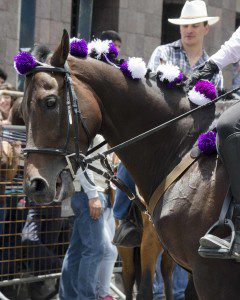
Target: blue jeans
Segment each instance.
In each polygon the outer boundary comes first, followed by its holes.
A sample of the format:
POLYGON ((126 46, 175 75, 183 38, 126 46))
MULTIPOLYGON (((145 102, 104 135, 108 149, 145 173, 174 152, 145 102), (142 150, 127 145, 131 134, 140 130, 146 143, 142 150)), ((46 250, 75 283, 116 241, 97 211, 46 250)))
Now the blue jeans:
MULTIPOLYGON (((110 286, 111 278, 116 260, 118 254, 116 246, 114 246, 111 242, 113 238, 115 231, 115 221, 113 217, 113 213, 112 208, 108 207, 106 207, 103 214, 104 222, 104 253, 103 258, 101 262, 100 267, 98 279, 97 291, 98 295, 99 296, 103 298, 110 294, 110 286)), ((101 198, 101 193, 99 193, 99 194, 101 198)))
MULTIPOLYGON (((114 201, 113 211, 114 217, 119 220, 122 220, 126 218, 130 209, 131 201, 124 192, 117 188, 116 190, 115 203, 114 201)), ((135 186, 135 184, 131 176, 125 167, 121 162, 118 168, 117 177, 121 179, 130 189, 133 193, 136 193, 135 186)))
POLYGON ((72 234, 69 247, 64 258, 62 269, 62 274, 60 282, 60 287, 59 296, 61 300, 96 300, 96 289, 99 271, 100 263, 102 261, 104 250, 104 241, 103 237, 104 231, 103 224, 103 218, 102 214, 98 220, 93 220, 90 216, 89 211, 88 198, 86 194, 82 192, 76 192, 72 198, 71 201, 72 208, 76 217, 74 222, 72 234))
MULTIPOLYGON (((177 264, 174 266, 173 277, 173 286, 174 300, 182 300, 186 297, 184 295, 185 291, 188 281, 188 273, 178 265, 177 264)), ((163 279, 161 273, 161 264, 162 254, 160 254, 157 261, 155 277, 153 285, 154 300, 156 300, 165 299, 164 294, 164 288, 163 279)))

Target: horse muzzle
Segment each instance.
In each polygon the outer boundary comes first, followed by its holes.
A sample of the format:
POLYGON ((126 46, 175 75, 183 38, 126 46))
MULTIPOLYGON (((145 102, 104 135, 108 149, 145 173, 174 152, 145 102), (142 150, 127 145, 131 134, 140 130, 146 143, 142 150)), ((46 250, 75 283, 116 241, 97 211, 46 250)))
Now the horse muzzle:
POLYGON ((70 197, 74 192, 74 188, 72 178, 70 172, 66 170, 62 170, 55 180, 51 179, 49 182, 44 178, 40 176, 26 178, 24 185, 24 190, 25 194, 29 197, 29 199, 37 204, 42 205, 47 205, 53 202, 53 201, 60 202, 70 197))

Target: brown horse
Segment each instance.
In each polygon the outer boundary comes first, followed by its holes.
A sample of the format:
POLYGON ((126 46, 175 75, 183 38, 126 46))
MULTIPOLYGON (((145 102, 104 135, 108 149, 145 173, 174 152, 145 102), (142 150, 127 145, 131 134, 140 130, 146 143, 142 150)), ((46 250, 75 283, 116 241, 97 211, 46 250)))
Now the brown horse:
MULTIPOLYGON (((195 288, 200 299, 218 300, 223 299, 239 299, 240 291, 240 266, 235 261, 227 260, 203 259, 198 254, 199 239, 218 218, 226 191, 228 187, 228 179, 224 168, 215 155, 208 157, 202 157, 186 171, 184 175, 173 184, 159 201, 152 218, 159 236, 173 258, 181 265, 192 272, 195 288)), ((135 81, 128 79, 117 69, 105 63, 90 58, 80 59, 69 55, 69 38, 66 31, 58 48, 51 57, 45 61, 53 66, 63 67, 67 59, 80 108, 90 133, 93 138, 99 131, 112 147, 157 125, 188 111, 195 106, 189 102, 181 89, 168 90, 150 80, 135 81)), ((147 203, 159 184, 181 160, 184 155, 189 152, 200 133, 206 130, 213 119, 215 108, 213 106, 199 111, 153 135, 132 145, 116 153, 130 172, 140 191, 147 203)), ((65 83, 63 74, 44 71, 27 76, 22 109, 25 122, 27 126, 27 147, 42 147, 60 149, 66 141, 67 123, 65 83)), ((66 165, 65 156, 42 153, 29 153, 26 159, 25 170, 25 188, 29 197, 39 202, 43 193, 47 203, 51 202, 56 192, 56 182, 66 165)), ((85 153, 88 146, 86 134, 80 124, 79 129, 79 139, 81 150, 85 153)), ((74 153, 74 146, 73 135, 71 135, 69 149, 74 153)), ((60 195, 66 195, 64 181, 60 195)))
MULTIPOLYGON (((156 263, 158 256, 163 250, 160 244, 153 226, 148 217, 143 213, 143 234, 141 246, 136 248, 127 248, 117 247, 122 260, 122 274, 126 299, 127 300, 133 300, 133 288, 135 282, 136 284, 138 298, 145 299, 153 299, 153 293, 152 289, 154 276, 156 267, 156 263)), ((173 300, 172 274, 174 265, 173 261, 166 251, 164 251, 162 257, 161 266, 161 270, 164 283, 164 287, 167 300, 173 300)))

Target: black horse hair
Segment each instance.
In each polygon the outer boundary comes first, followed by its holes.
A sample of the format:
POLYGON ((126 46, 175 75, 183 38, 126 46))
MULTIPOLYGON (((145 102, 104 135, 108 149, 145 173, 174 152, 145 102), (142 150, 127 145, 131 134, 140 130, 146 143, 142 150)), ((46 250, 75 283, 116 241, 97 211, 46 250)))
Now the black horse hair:
POLYGON ((47 61, 46 60, 48 56, 51 52, 51 51, 47 46, 43 45, 34 45, 34 47, 32 51, 32 54, 38 61, 43 63, 47 61))

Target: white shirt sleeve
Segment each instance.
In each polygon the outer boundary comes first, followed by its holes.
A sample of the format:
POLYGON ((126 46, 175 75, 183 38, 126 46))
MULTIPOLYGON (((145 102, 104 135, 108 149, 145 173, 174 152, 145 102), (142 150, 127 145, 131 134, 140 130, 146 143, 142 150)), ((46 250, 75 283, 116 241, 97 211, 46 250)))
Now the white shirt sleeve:
MULTIPOLYGON (((81 168, 79 168, 76 175, 76 179, 79 180, 80 183, 82 187, 87 195, 89 199, 98 197, 98 194, 97 187, 90 184, 88 180, 86 178, 84 174, 84 173, 81 168)), ((91 180, 93 182, 94 182, 94 178, 93 173, 91 170, 88 169, 85 171, 91 180)))
POLYGON ((240 60, 240 27, 238 27, 238 28, 233 34, 231 38, 222 45, 220 50, 210 57, 210 60, 214 61, 218 66, 221 69, 232 63, 234 63, 240 60))

